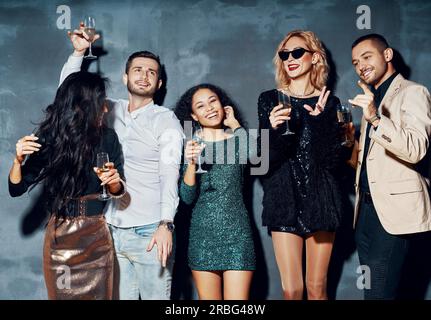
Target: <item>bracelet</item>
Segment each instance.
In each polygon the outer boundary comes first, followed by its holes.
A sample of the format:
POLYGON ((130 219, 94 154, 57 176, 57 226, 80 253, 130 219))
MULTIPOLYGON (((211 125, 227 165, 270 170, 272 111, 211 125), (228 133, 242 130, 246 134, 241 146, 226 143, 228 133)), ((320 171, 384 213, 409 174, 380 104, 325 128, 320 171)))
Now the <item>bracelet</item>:
POLYGON ((382 118, 378 115, 376 114, 368 120, 368 121, 371 125, 374 121, 379 120, 382 118))
POLYGON ((124 181, 120 179, 120 182, 121 188, 118 194, 112 194, 109 190, 109 188, 107 188, 108 193, 112 198, 117 199, 121 198, 126 194, 127 190, 126 185, 124 181))

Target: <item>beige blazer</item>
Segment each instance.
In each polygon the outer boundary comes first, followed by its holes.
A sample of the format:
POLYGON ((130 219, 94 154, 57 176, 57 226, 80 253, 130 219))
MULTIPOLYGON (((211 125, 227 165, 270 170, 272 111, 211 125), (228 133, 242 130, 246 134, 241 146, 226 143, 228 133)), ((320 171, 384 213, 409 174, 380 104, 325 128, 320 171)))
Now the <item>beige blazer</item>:
MULTIPOLYGON (((430 94, 425 87, 413 82, 409 81, 398 75, 394 79, 387 91, 379 107, 379 112, 381 119, 377 129, 371 128, 369 136, 371 140, 367 158, 367 172, 372 199, 380 221, 386 231, 392 234, 405 234, 421 232, 431 230, 431 207, 429 190, 430 186, 429 176, 420 174, 417 167, 430 166, 428 153, 431 131, 431 105, 430 94)), ((359 179, 362 161, 366 130, 366 121, 362 117, 361 128, 361 134, 357 152, 358 156, 355 186, 356 194, 354 217, 354 226, 356 223, 359 210, 359 179)))

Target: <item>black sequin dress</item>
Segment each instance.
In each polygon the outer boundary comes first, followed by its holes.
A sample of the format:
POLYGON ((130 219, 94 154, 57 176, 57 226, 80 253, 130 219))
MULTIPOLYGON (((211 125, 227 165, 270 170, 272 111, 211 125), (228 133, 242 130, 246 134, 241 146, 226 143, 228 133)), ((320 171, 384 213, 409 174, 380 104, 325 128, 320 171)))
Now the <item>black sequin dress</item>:
POLYGON ((285 136, 281 134, 287 129, 284 124, 276 130, 272 130, 269 118, 270 111, 278 104, 277 89, 261 93, 258 102, 259 125, 260 129, 269 129, 269 147, 261 148, 261 152, 269 151, 269 172, 261 180, 264 193, 263 202, 263 225, 268 227, 268 231, 278 231, 294 233, 303 236, 318 231, 335 231, 340 224, 341 214, 341 195, 337 175, 341 159, 341 142, 337 120, 336 107, 339 102, 338 98, 330 96, 327 102, 324 112, 317 116, 311 116, 302 105, 307 104, 314 107, 319 97, 303 98, 292 98, 292 111, 289 123, 290 129, 296 134, 285 136))

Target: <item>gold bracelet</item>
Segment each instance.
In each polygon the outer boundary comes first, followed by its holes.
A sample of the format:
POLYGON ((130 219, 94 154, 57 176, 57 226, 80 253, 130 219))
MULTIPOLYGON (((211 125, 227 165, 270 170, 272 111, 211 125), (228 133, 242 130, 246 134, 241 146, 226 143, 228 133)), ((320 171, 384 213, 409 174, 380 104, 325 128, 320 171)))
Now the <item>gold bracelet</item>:
POLYGON ((368 121, 371 125, 374 121, 379 120, 382 118, 378 115, 376 114, 368 120, 368 121))

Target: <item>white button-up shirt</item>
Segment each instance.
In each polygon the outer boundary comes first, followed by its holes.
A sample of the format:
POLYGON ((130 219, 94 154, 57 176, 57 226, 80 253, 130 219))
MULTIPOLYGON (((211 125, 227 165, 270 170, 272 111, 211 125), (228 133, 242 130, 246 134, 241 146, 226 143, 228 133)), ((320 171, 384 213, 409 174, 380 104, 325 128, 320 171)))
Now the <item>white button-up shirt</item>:
MULTIPOLYGON (((178 181, 183 139, 183 130, 176 116, 170 109, 157 105, 152 102, 132 112, 128 112, 128 101, 121 99, 115 100, 109 99, 111 106, 106 120, 108 125, 116 131, 123 149, 124 161, 124 173, 126 180, 128 194, 120 199, 111 200, 106 212, 107 223, 120 227, 132 227, 150 224, 163 220, 173 220, 179 203, 178 190, 178 181)), ((62 70, 60 83, 71 73, 79 71, 82 63, 82 57, 70 56, 62 70)))

